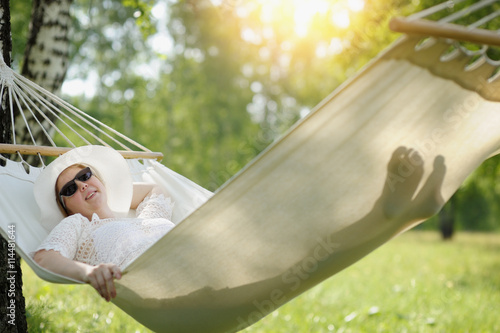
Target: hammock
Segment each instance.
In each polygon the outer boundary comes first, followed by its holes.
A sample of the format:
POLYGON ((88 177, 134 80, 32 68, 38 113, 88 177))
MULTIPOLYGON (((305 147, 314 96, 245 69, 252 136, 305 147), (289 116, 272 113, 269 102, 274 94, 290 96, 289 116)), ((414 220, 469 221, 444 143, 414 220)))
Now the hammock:
MULTIPOLYGON (((52 126, 48 133, 55 131, 64 137, 59 128, 80 119, 76 136, 89 144, 86 138, 99 130, 98 143, 125 150, 135 180, 155 182, 165 187, 175 200, 174 222, 177 226, 126 268, 122 279, 116 282, 118 296, 113 302, 149 329, 161 332, 232 332, 245 328, 303 292, 358 260, 392 238, 435 214, 471 173, 486 159, 496 153, 500 145, 500 88, 496 73, 497 63, 487 58, 485 47, 476 52, 469 51, 448 38, 455 37, 498 46, 499 38, 475 26, 466 29, 455 26, 449 16, 440 23, 421 19, 447 6, 441 5, 409 18, 392 22, 394 29, 411 33, 396 42, 353 79, 338 89, 288 132, 218 190, 214 195, 157 162, 158 156, 108 128, 4 67, 1 71, 2 92, 12 94, 10 100, 24 110, 26 123, 52 126), (42 116, 47 113, 58 115, 57 127, 42 116)), ((0 169, 0 219, 2 234, 6 236, 9 225, 16 224, 17 252, 42 279, 60 283, 78 283, 40 268, 27 254, 35 249, 47 233, 37 222, 38 211, 32 193, 33 181, 41 170, 28 166, 22 154, 56 155, 65 150, 54 148, 0 145, 1 152, 15 154, 20 161, 6 160, 6 166, 0 169)), ((492 1, 480 1, 467 10, 491 5, 492 1)))

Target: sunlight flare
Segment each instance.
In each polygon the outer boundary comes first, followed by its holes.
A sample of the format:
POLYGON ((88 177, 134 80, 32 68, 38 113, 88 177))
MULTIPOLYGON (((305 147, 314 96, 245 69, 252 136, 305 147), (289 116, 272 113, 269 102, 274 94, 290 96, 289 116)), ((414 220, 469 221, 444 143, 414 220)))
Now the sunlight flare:
POLYGON ((337 1, 319 0, 257 0, 261 5, 261 13, 260 17, 262 21, 267 23, 279 21, 283 21, 285 17, 289 17, 290 22, 293 26, 294 32, 300 37, 304 37, 310 33, 311 26, 314 20, 321 17, 329 17, 332 24, 341 29, 348 29, 351 23, 351 15, 364 9, 365 4, 365 0, 339 0, 337 1))
POLYGON ((327 12, 329 5, 327 1, 321 0, 309 0, 311 1, 296 0, 294 2, 295 8, 294 19, 295 27, 295 31, 299 36, 304 37, 307 33, 311 22, 314 18, 315 15, 325 13, 327 12))
POLYGON ((350 15, 348 10, 346 9, 341 9, 334 12, 331 17, 332 21, 337 27, 342 28, 344 29, 349 27, 350 23, 350 15))
POLYGON ((348 0, 347 3, 350 10, 354 12, 358 12, 364 9, 365 2, 363 1, 365 0, 348 0))

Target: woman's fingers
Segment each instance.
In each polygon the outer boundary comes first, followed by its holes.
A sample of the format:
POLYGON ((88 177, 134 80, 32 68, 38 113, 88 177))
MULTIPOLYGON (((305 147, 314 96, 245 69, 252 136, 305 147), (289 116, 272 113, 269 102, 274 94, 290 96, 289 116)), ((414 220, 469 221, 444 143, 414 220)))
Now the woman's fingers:
POLYGON ((121 273, 122 275, 120 268, 118 266, 114 265, 113 264, 112 271, 113 277, 116 279, 121 279, 121 273))
POLYGON ((105 301, 110 301, 110 296, 107 289, 107 280, 109 280, 109 278, 110 274, 105 270, 102 269, 97 272, 96 273, 96 279, 97 289, 101 296, 107 300, 105 301))
POLYGON ((111 298, 115 298, 116 296, 116 292, 114 283, 114 279, 113 274, 111 270, 110 270, 108 271, 107 271, 105 275, 106 275, 105 281, 106 285, 105 286, 106 299, 108 302, 111 298))
POLYGON ((116 291, 114 283, 114 278, 119 279, 121 278, 121 271, 118 266, 110 264, 101 264, 97 266, 94 266, 88 276, 88 281, 106 301, 110 301, 110 299, 116 297, 116 291))

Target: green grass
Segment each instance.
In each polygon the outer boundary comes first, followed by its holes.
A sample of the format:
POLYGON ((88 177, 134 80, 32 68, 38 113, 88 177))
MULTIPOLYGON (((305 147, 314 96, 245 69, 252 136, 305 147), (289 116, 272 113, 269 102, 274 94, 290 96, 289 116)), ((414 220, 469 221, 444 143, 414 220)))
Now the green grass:
MULTIPOLYGON (((421 332, 500 332, 500 322, 498 318, 498 307, 500 303, 500 234, 477 234, 461 233, 451 242, 442 242, 437 233, 412 231, 396 238, 359 262, 295 299, 244 331, 244 333, 273 332, 421 332)), ((148 332, 116 307, 100 300, 97 294, 88 286, 59 286, 46 283, 35 277, 28 267, 24 269, 24 292, 28 304, 30 332, 148 332)))
POLYGON ((103 300, 94 289, 86 285, 61 285, 48 283, 38 278, 30 268, 23 261, 23 292, 25 297, 29 332, 58 333, 66 332, 71 333, 75 332, 90 333, 104 332, 108 333, 151 332, 137 322, 114 305, 103 300))

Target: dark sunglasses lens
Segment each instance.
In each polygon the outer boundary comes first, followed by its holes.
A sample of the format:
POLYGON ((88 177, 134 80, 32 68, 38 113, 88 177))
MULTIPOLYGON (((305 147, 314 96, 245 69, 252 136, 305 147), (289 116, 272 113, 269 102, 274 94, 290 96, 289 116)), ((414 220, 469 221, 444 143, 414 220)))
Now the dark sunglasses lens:
POLYGON ((71 181, 71 182, 67 184, 61 189, 60 194, 63 196, 67 196, 67 197, 71 196, 75 194, 77 190, 77 186, 75 182, 73 181, 71 181))
POLYGON ((76 179, 83 182, 86 181, 91 178, 92 174, 90 168, 85 168, 87 169, 83 169, 75 178, 76 179), (83 171, 83 175, 82 173, 83 171))

